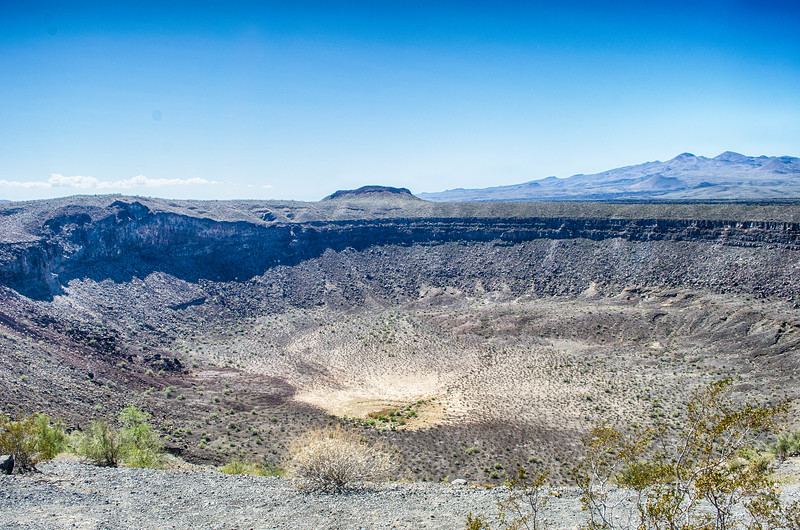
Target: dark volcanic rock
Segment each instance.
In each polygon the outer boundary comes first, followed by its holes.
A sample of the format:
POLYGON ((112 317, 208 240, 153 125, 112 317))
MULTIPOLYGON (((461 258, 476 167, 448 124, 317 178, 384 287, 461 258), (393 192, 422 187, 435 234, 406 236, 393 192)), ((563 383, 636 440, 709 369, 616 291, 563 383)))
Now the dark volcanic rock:
POLYGON ((14 467, 14 459, 13 455, 0 455, 0 473, 8 475, 12 474, 14 467))
MULTIPOLYGON (((0 240, 0 283, 32 298, 49 299, 71 280, 81 278, 121 282, 159 271, 189 282, 243 280, 255 277, 276 266, 292 266, 323 255, 329 249, 337 252, 350 248, 358 251, 377 246, 392 245, 408 246, 415 245, 435 246, 447 243, 497 242, 508 245, 537 240, 558 240, 697 241, 734 246, 773 246, 795 250, 800 246, 800 224, 794 221, 640 217, 636 218, 552 217, 516 212, 516 217, 502 217, 492 210, 490 216, 435 216, 436 211, 421 215, 412 207, 396 209, 392 218, 325 219, 325 213, 307 221, 263 221, 263 217, 232 221, 195 215, 187 203, 174 203, 171 212, 150 207, 142 200, 120 199, 102 207, 84 205, 81 198, 73 198, 61 207, 45 211, 24 241, 0 240)), ((21 232, 22 215, 8 215, 12 234, 21 232)), ((202 301, 187 300, 175 307, 181 309, 202 301)))
POLYGON ((393 195, 404 198, 413 199, 415 198, 407 188, 401 188, 371 185, 352 190, 339 190, 328 196, 323 199, 324 200, 351 198, 391 196, 393 195))

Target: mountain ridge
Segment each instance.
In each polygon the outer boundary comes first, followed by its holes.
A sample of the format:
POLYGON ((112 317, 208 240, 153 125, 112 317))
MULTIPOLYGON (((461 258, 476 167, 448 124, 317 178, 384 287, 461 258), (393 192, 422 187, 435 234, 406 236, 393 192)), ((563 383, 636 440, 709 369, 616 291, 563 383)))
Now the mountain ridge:
POLYGON ((617 168, 594 174, 578 174, 564 178, 550 177, 517 184, 476 189, 457 188, 440 192, 416 194, 422 199, 440 202, 548 201, 641 200, 772 200, 800 198, 800 158, 789 156, 763 156, 753 157, 730 151, 726 151, 712 158, 696 155, 686 152, 666 161, 655 161, 617 168))

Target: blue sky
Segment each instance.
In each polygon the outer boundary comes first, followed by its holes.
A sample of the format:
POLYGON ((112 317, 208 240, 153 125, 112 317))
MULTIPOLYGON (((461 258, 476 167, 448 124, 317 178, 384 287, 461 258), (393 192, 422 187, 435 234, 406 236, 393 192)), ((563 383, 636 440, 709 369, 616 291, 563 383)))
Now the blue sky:
POLYGON ((33 2, 0 1, 0 198, 18 200, 78 194, 119 193, 179 198, 271 198, 316 200, 339 189, 375 184, 408 187, 414 192, 518 183, 554 175, 562 177, 671 157, 685 151, 712 157, 727 149, 750 155, 800 155, 800 5, 796 2, 468 2, 252 2, 33 2))

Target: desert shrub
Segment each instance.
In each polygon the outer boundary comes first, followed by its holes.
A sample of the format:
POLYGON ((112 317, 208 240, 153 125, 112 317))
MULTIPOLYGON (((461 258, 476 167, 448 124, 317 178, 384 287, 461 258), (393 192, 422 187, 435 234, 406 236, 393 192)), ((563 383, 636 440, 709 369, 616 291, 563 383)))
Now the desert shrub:
POLYGON ((237 459, 233 459, 218 469, 222 473, 234 475, 241 474, 246 474, 260 476, 283 476, 285 473, 283 469, 273 464, 262 464, 244 461, 237 459))
POLYGON ((93 420, 88 429, 73 433, 72 443, 75 453, 88 459, 98 466, 116 467, 121 461, 121 451, 119 434, 105 419, 93 420))
POLYGON ((796 529, 800 527, 800 501, 795 501, 791 504, 782 508, 781 515, 782 522, 786 528, 796 529))
POLYGON ((312 489, 330 491, 340 491, 346 489, 356 482, 387 480, 398 467, 397 460, 394 452, 381 443, 370 443, 356 434, 339 428, 329 430, 314 429, 308 432, 293 443, 290 449, 291 459, 288 465, 291 475, 299 479, 302 486, 312 489))
POLYGON ((473 516, 470 512, 467 517, 466 526, 467 530, 486 530, 490 529, 490 525, 482 515, 477 515, 473 516))
MULTIPOLYGON (((548 473, 546 472, 529 474, 524 468, 519 467, 515 476, 511 477, 504 483, 509 489, 509 495, 498 502, 499 514, 498 518, 502 528, 515 530, 524 528, 530 530, 537 530, 545 526, 541 516, 542 511, 549 500, 545 489, 548 473)), ((487 523, 485 528, 489 528, 487 523)))
POLYGON ((121 426, 119 433, 121 453, 125 467, 135 467, 158 468, 163 467, 163 447, 158 436, 148 422, 150 415, 133 406, 128 406, 118 415, 121 426))
MULTIPOLYGON (((580 489, 583 506, 589 513, 588 529, 631 529, 718 530, 784 528, 800 528, 800 500, 788 505, 782 504, 771 471, 772 455, 756 450, 756 444, 761 436, 776 429, 788 409, 788 403, 771 404, 737 403, 730 396, 730 379, 697 388, 687 406, 685 428, 674 440, 667 440, 660 429, 639 429, 626 433, 606 425, 595 426, 587 437, 582 438, 586 457, 572 472, 580 489)), ((542 492, 545 476, 537 474, 531 482, 509 482, 509 497, 500 503, 500 522, 503 528, 536 528, 539 524, 538 513, 547 501, 542 492)), ((467 528, 488 528, 488 523, 481 517, 467 520, 467 528)))
POLYGON ((800 455, 800 430, 796 430, 791 432, 783 432, 778 435, 776 443, 774 447, 775 452, 779 459, 784 459, 790 456, 796 456, 800 455))
POLYGON ((730 379, 696 389, 686 409, 687 424, 677 439, 670 443, 656 430, 639 430, 627 435, 606 425, 593 428, 589 436, 582 439, 587 456, 575 470, 574 476, 582 492, 581 499, 590 516, 588 528, 714 528, 723 529, 746 528, 771 528, 785 524, 789 512, 782 507, 770 473, 769 460, 753 449, 759 435, 775 429, 779 419, 787 410, 786 402, 776 405, 748 403, 736 404, 729 395, 730 379), (612 495, 614 485, 629 489, 635 502, 622 495, 612 495), (735 507, 742 511, 738 516, 734 514, 735 507), (659 450, 653 447, 659 440, 659 450))
POLYGON ((76 454, 86 457, 96 465, 116 467, 120 464, 130 467, 160 468, 163 464, 163 447, 157 435, 148 422, 150 416, 134 406, 128 406, 120 412, 118 419, 121 426, 118 430, 103 419, 93 421, 85 432, 75 432, 72 443, 76 454))
POLYGON ((15 468, 23 472, 34 471, 39 462, 51 459, 66 448, 66 436, 63 426, 60 422, 51 423, 50 417, 44 414, 34 414, 26 418, 19 417, 15 421, 0 415, 0 453, 14 455, 15 468))
POLYGON ((0 423, 0 453, 13 455, 16 468, 23 472, 34 471, 37 463, 41 461, 41 454, 38 450, 36 442, 36 427, 32 417, 13 420, 2 417, 0 423))
POLYGON ((37 414, 33 416, 37 431, 37 440, 38 448, 44 460, 50 460, 67 449, 68 439, 63 423, 58 420, 51 423, 51 419, 46 414, 37 414))

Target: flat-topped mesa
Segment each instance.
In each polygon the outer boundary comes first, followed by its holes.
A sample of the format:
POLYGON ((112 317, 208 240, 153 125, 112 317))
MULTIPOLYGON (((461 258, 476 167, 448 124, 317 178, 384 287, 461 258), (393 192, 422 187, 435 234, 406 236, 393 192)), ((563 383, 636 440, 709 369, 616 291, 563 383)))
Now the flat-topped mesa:
POLYGON ((375 185, 367 185, 354 190, 339 190, 321 200, 347 199, 360 198, 395 198, 414 200, 420 200, 412 194, 409 189, 375 185))

